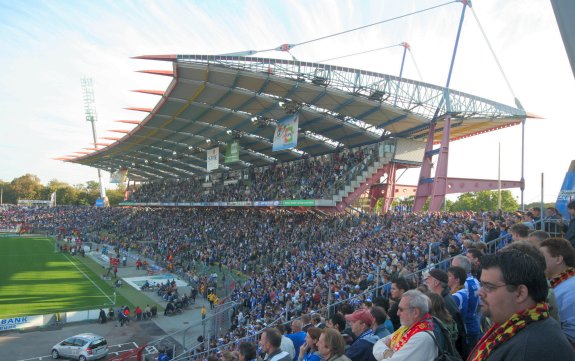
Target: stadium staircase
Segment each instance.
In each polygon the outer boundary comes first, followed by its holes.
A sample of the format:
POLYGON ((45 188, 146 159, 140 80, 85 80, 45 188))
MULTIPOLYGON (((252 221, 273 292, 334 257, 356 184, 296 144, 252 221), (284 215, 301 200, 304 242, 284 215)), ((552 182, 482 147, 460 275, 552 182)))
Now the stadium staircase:
POLYGON ((376 160, 367 166, 366 169, 361 172, 348 184, 336 194, 332 198, 335 205, 338 211, 342 211, 353 203, 367 190, 374 184, 378 184, 381 178, 387 171, 386 165, 392 161, 393 153, 386 152, 376 160))

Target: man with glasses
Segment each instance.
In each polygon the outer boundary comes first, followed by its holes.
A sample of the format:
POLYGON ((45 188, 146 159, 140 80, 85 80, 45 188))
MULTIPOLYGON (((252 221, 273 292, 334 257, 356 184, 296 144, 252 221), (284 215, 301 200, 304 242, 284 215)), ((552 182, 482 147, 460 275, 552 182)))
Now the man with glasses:
POLYGON ((482 271, 479 294, 481 301, 481 312, 491 319, 493 324, 477 344, 470 354, 468 360, 473 361, 485 360, 494 361, 498 360, 517 361, 575 360, 575 352, 561 331, 559 324, 553 319, 549 317, 548 306, 545 302, 548 288, 547 282, 543 271, 535 259, 525 253, 515 250, 510 250, 505 252, 483 256, 482 261, 482 271))

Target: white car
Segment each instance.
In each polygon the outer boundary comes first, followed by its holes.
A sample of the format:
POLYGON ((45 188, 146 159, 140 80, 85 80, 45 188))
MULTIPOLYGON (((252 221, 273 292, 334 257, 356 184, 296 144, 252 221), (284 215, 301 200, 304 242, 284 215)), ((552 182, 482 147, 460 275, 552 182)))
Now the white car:
POLYGON ((82 361, 91 361, 105 357, 108 353, 108 348, 106 339, 98 335, 90 333, 85 333, 70 337, 53 346, 51 353, 51 357, 54 359, 61 357, 75 359, 82 361))

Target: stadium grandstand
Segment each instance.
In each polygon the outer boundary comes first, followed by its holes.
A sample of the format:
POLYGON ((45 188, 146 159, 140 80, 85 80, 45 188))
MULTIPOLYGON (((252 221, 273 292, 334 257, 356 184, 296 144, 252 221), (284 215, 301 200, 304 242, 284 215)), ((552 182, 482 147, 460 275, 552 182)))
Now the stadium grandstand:
MULTIPOLYGON (((435 177, 431 178, 430 169, 431 155, 440 154, 440 160, 449 155, 432 147, 441 142, 443 150, 452 141, 518 124, 530 115, 521 109, 443 87, 385 74, 318 63, 237 56, 181 55, 138 56, 137 58, 173 62, 173 71, 143 71, 173 78, 166 91, 138 90, 144 93, 156 94, 161 98, 153 109, 129 108, 147 113, 143 121, 125 120, 136 126, 114 142, 92 152, 62 160, 87 165, 112 172, 126 171, 131 182, 129 204, 199 206, 309 206, 326 211, 343 211, 363 194, 370 194, 372 208, 378 198, 385 198, 387 211, 396 193, 417 196, 424 199, 433 194, 441 199, 448 193, 494 189, 497 182, 485 180, 446 179, 447 167, 438 167, 435 177), (399 186, 396 181, 397 170, 422 166, 419 186, 399 186), (277 135, 287 124, 294 130, 288 145, 277 135), (281 184, 277 190, 268 191, 263 179, 281 184), (312 178, 306 181, 303 172, 312 171, 312 178), (149 183, 137 192, 136 183, 149 183)), ((504 180, 501 188, 520 187, 522 182, 504 180)), ((421 210, 422 204, 416 203, 416 210, 421 210)))
MULTIPOLYGON (((121 207, 7 207, 1 215, 0 229, 17 227, 63 238, 69 237, 136 258, 157 271, 169 270, 208 298, 205 283, 208 267, 216 267, 238 277, 226 281, 226 307, 232 307, 227 322, 211 327, 197 345, 182 344, 173 360, 215 360, 228 350, 242 350, 241 342, 255 343, 267 327, 284 326, 289 337, 301 329, 298 319, 307 327, 334 327, 340 317, 347 332, 347 353, 359 341, 375 344, 377 323, 389 320, 391 330, 403 340, 407 327, 401 327, 398 313, 412 312, 411 304, 399 310, 402 292, 417 288, 434 300, 432 293, 441 295, 430 312, 454 332, 441 335, 442 349, 451 344, 464 359, 473 352, 480 335, 496 328, 480 317, 478 297, 481 256, 499 252, 513 242, 528 239, 530 227, 544 235, 546 227, 531 214, 496 211, 447 213, 437 212, 446 194, 497 188, 497 181, 446 177, 449 142, 523 123, 530 115, 518 104, 510 106, 441 86, 375 72, 311 62, 232 55, 145 55, 136 58, 173 63, 170 71, 146 70, 142 72, 172 78, 166 90, 137 90, 160 97, 154 108, 130 108, 146 114, 143 120, 121 120, 136 127, 109 143, 98 143, 91 153, 61 159, 128 177, 128 191, 121 207), (399 185, 396 174, 406 168, 421 168, 418 185, 399 185), (403 195, 415 196, 414 209, 391 209, 392 200, 403 195), (466 289, 466 303, 474 296, 474 310, 464 311, 450 294, 466 289), (384 317, 374 320, 362 310, 382 305, 384 317), (456 263, 461 264, 461 284, 450 285, 456 263), (378 199, 383 199, 382 215, 361 210, 374 208, 378 199), (361 333, 346 326, 345 321, 368 325, 361 333), (431 158, 440 156, 433 177, 431 158), (431 213, 421 212, 429 196, 431 213)), ((480 284, 488 292, 514 292, 524 284, 480 284)), ((523 181, 501 181, 500 188, 524 187, 523 181)), ((561 237, 567 228, 557 219, 550 220, 561 237)), ((295 360, 312 360, 304 348, 295 360)), ((351 361, 373 360, 371 348, 364 359, 351 357, 351 361)), ((537 264, 538 277, 543 275, 542 264, 537 264)), ((264 341, 260 352, 270 352, 264 341)), ((209 316, 218 315, 218 304, 209 316)))

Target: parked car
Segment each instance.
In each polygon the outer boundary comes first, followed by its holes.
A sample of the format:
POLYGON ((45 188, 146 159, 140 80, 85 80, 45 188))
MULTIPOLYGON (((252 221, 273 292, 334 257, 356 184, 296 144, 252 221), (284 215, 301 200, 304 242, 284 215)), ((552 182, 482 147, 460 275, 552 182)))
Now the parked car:
POLYGON ((85 333, 70 337, 60 342, 52 347, 51 355, 54 360, 60 357, 75 359, 82 361, 91 361, 105 357, 108 353, 108 348, 106 339, 98 335, 90 333, 85 333))

